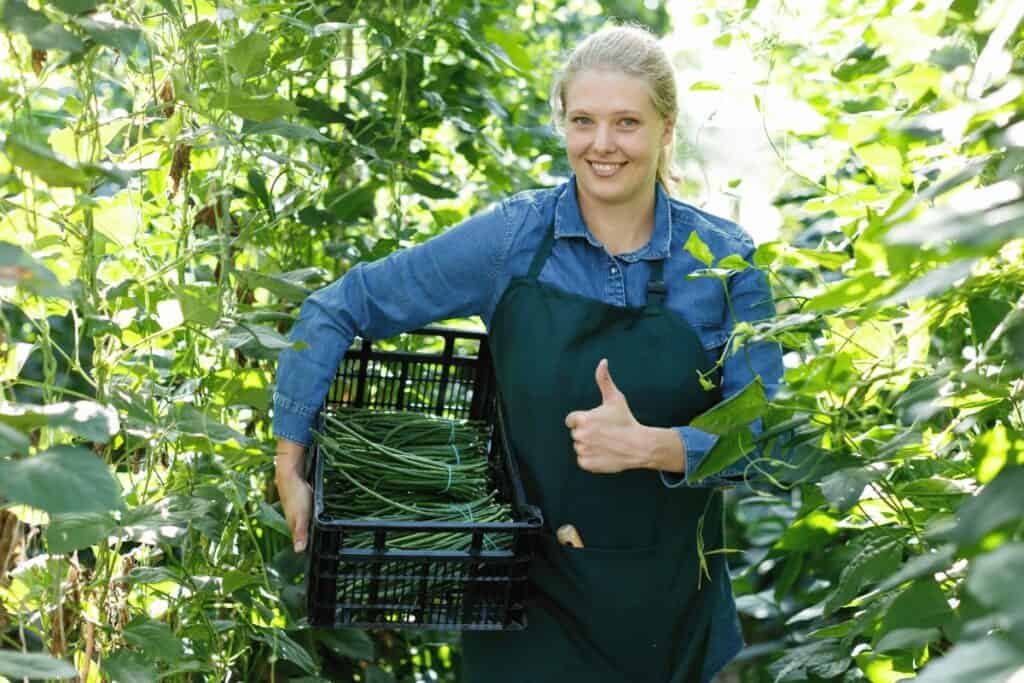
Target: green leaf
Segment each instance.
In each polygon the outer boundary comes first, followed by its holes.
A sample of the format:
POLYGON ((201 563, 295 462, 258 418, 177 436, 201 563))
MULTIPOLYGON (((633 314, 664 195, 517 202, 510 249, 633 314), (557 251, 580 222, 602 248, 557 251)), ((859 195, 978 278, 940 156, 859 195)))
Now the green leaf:
POLYGON ((6 0, 3 9, 3 23, 12 31, 23 34, 34 49, 43 51, 56 50, 72 53, 78 53, 84 49, 84 43, 74 35, 59 25, 51 23, 44 13, 32 9, 22 0, 6 0))
POLYGON ((982 603, 991 608, 1003 611, 1013 611, 1024 614, 1024 606, 1020 599, 1020 581, 1024 573, 1024 543, 1006 543, 995 550, 978 556, 972 563, 966 584, 968 589, 982 603))
POLYGON ((123 633, 125 642, 142 650, 148 657, 158 659, 171 664, 180 660, 184 653, 182 642, 176 638, 168 625, 148 618, 144 616, 139 616, 132 620, 125 628, 123 633))
POLYGON ((71 446, 56 446, 42 453, 16 461, 0 461, 0 496, 14 502, 23 503, 52 514, 95 512, 102 512, 124 508, 119 485, 106 464, 90 450, 71 446))
POLYGON ((915 683, 949 683, 953 682, 976 683, 1008 683, 1024 666, 1024 650, 998 634, 992 634, 978 641, 958 643, 941 657, 931 660, 919 675, 913 679, 915 683))
POLYGON ((877 582, 897 569, 900 565, 903 541, 899 539, 880 538, 871 540, 844 566, 835 588, 827 597, 823 603, 823 615, 828 616, 857 596, 864 586, 877 582))
POLYGON ((930 575, 949 568, 952 564, 956 555, 956 547, 950 544, 941 547, 936 551, 923 554, 911 558, 895 573, 879 584, 878 590, 887 591, 907 581, 930 575))
POLYGON ((0 422, 0 457, 5 457, 15 454, 27 455, 30 448, 30 442, 28 437, 20 431, 0 422))
POLYGON ((690 426, 713 434, 724 435, 749 424, 767 412, 768 402, 762 379, 758 376, 741 390, 692 420, 690 426))
POLYGON ((989 252, 1013 237, 1024 235, 1024 192, 1017 182, 1009 179, 974 190, 958 193, 956 202, 927 212, 919 219, 892 229, 885 237, 885 241, 892 244, 927 245, 940 245, 949 242, 957 246, 990 246, 989 252))
POLYGON ((827 501, 840 512, 844 513, 857 503, 865 487, 870 483, 876 480, 882 475, 881 471, 865 467, 843 469, 832 473, 819 482, 818 485, 827 501))
POLYGON ((718 91, 722 89, 721 85, 718 83, 709 81, 699 80, 690 85, 689 90, 692 91, 718 91))
POLYGON ((52 515, 45 532, 46 545, 49 552, 56 554, 67 554, 80 549, 100 545, 110 536, 116 525, 111 515, 107 512, 92 512, 88 513, 72 513, 52 515))
POLYGON ((314 629, 315 638, 325 645, 333 652, 339 656, 356 660, 374 660, 374 646, 373 641, 365 631, 353 629, 314 629))
POLYGON ((866 273, 848 279, 842 280, 832 285, 823 293, 813 298, 806 303, 803 310, 808 311, 825 311, 864 303, 883 296, 893 289, 899 283, 889 278, 884 278, 871 273, 866 273))
POLYGON ((878 652, 887 652, 899 650, 915 649, 929 643, 938 641, 941 637, 941 633, 938 628, 932 627, 925 628, 908 628, 898 629, 888 632, 876 645, 874 650, 878 652))
POLYGON ((196 283, 174 288, 175 296, 179 302, 184 320, 211 328, 216 326, 219 320, 218 307, 219 289, 212 283, 196 283))
POLYGON ((213 21, 204 19, 197 22, 187 27, 181 35, 182 43, 211 44, 217 42, 219 33, 217 25, 213 21))
POLYGON ((263 348, 276 351, 286 348, 292 348, 299 349, 305 346, 301 341, 294 344, 275 330, 265 326, 253 324, 239 324, 221 336, 218 340, 220 344, 232 350, 248 346, 254 344, 263 348))
POLYGON ((873 642, 877 643, 885 634, 899 629, 937 627, 944 628, 949 626, 953 613, 942 590, 933 578, 926 577, 917 580, 897 597, 886 612, 881 625, 875 635, 873 642))
POLYGON ((1007 523, 1019 520, 1024 513, 1024 496, 1020 496, 1024 488, 1024 467, 1014 466, 1005 469, 978 494, 964 502, 960 507, 957 514, 957 523, 951 534, 953 539, 961 546, 969 546, 977 543, 989 532, 1007 523))
POLYGON ((111 407, 84 400, 71 403, 55 403, 47 405, 23 404, 0 404, 0 422, 24 431, 39 427, 60 428, 73 433, 87 440, 99 443, 107 443, 120 429, 120 422, 117 412, 111 407))
POLYGON ((278 119, 262 123, 255 123, 250 120, 246 120, 241 129, 243 135, 273 135, 287 139, 296 140, 311 140, 322 143, 334 143, 335 141, 321 133, 311 126, 293 123, 288 121, 278 119))
POLYGON ((142 654, 122 648, 109 655, 103 660, 102 667, 103 671, 110 677, 111 683, 156 683, 157 673, 155 666, 148 661, 142 654))
POLYGON ((287 522, 283 515, 265 502, 261 501, 257 518, 263 525, 283 535, 287 538, 290 538, 291 532, 287 522))
POLYGON ((69 663, 45 654, 35 653, 26 653, 9 650, 0 650, 0 675, 15 681, 19 681, 24 678, 37 680, 44 679, 78 679, 78 671, 69 663))
POLYGON ((738 254, 731 254, 719 260, 716 265, 719 268, 723 268, 738 272, 745 270, 751 266, 743 257, 738 254))
POLYGON ((230 594, 239 589, 248 586, 263 583, 263 576, 252 574, 241 571, 233 570, 225 573, 222 578, 222 589, 225 594, 230 594))
POLYGON ((435 183, 433 178, 421 172, 413 172, 404 178, 408 183, 417 193, 430 198, 437 199, 450 199, 457 198, 458 194, 454 191, 448 188, 435 183))
POLYGON ((77 164, 60 157, 50 149, 40 144, 9 135, 5 143, 5 151, 12 164, 27 171, 54 187, 79 187, 88 185, 91 181, 91 176, 77 164))
POLYGON ((132 53, 142 39, 142 33, 139 28, 126 23, 110 19, 98 20, 88 17, 77 17, 74 21, 97 43, 111 47, 126 55, 132 53))
POLYGON ((275 656, 282 657, 295 664, 308 673, 317 673, 318 668, 312 656, 281 629, 272 629, 264 630, 256 630, 254 637, 270 646, 275 656))
POLYGON ((93 10, 99 5, 99 0, 50 0, 49 4, 54 6, 68 14, 79 14, 93 10))
POLYGON ((47 268, 18 246, 8 242, 0 241, 0 286, 15 286, 38 296, 65 299, 72 299, 72 294, 70 289, 60 284, 56 276, 47 268))
POLYGON ((249 287, 254 289, 259 287, 267 290, 286 301, 301 302, 310 294, 311 290, 297 283, 295 279, 287 273, 273 273, 267 274, 256 271, 241 269, 235 272, 243 279, 249 287))
POLYGON ((801 551, 820 550, 838 531, 838 524, 835 518, 821 511, 814 511, 799 519, 788 527, 774 546, 781 550, 797 550, 801 551))
POLYGON ((168 582, 179 584, 183 583, 180 577, 170 569, 166 567, 135 567, 127 574, 122 577, 123 581, 135 584, 154 584, 168 582))
POLYGON ((243 90, 229 89, 226 93, 214 95, 211 102, 213 106, 228 110, 244 118, 259 122, 266 122, 279 117, 294 115, 298 110, 294 103, 274 95, 251 95, 243 90))
POLYGON ((189 434, 207 439, 211 442, 221 444, 233 441, 240 445, 246 445, 251 443, 251 439, 221 423, 207 414, 187 404, 180 403, 173 406, 168 415, 170 422, 169 426, 179 432, 189 434))
POLYGON ((711 267, 714 260, 714 256, 710 249, 701 239, 697 231, 693 230, 690 234, 684 246, 684 250, 688 252, 695 258, 707 267, 711 267))
POLYGON ((752 432, 749 427, 743 426, 725 435, 721 435, 693 472, 686 476, 689 481, 695 482, 718 473, 725 468, 739 460, 754 449, 754 440, 752 432))
POLYGON ((240 40, 227 51, 227 63, 244 78, 254 75, 266 68, 266 64, 270 54, 270 40, 261 32, 257 31, 250 34, 240 40))

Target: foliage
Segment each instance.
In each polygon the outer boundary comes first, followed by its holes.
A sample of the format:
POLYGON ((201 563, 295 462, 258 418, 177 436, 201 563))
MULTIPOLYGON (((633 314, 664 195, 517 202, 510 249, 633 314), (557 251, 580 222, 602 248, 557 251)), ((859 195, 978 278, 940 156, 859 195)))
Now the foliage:
POLYGON ((809 109, 805 119, 780 122, 755 94, 764 125, 784 127, 773 144, 788 173, 777 200, 792 238, 759 246, 755 260, 773 275, 780 315, 771 321, 737 327, 735 338, 778 340, 786 351, 786 388, 772 400, 720 411, 705 422, 743 427, 737 417, 766 411, 765 424, 777 434, 765 460, 749 466, 791 493, 780 498, 756 485, 730 507, 734 545, 750 545, 744 562, 735 561, 737 601, 756 646, 748 651, 747 681, 868 680, 878 683, 919 675, 921 681, 1005 681, 1024 668, 1024 623, 1014 577, 1019 577, 1024 508, 1019 492, 1024 481, 1024 351, 1024 46, 1020 3, 963 1, 908 4, 831 0, 813 8, 747 3, 745 9, 707 13, 735 38, 746 40, 767 67, 762 89, 783 88, 809 109))
MULTIPOLYGON (((315 3, 253 0, 1 1, 2 59, 0 70, 0 283, 3 287, 3 405, 0 415, 0 623, 0 676, 69 676, 76 668, 84 680, 409 680, 415 670, 453 677, 459 660, 448 635, 313 631, 303 617, 303 558, 292 553, 273 485, 269 407, 276 359, 304 296, 356 264, 424 240, 510 192, 551 182, 548 174, 565 172, 559 142, 546 124, 546 87, 563 48, 596 24, 599 4, 454 0, 315 3)), ((665 25, 664 11, 638 14, 665 25)))

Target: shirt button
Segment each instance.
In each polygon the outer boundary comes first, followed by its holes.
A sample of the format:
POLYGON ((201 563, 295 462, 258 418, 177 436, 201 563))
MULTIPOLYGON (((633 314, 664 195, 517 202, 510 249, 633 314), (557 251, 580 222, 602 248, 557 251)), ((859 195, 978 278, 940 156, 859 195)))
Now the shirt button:
POLYGON ((610 271, 613 275, 617 273, 618 271, 617 267, 613 266, 611 266, 610 271))

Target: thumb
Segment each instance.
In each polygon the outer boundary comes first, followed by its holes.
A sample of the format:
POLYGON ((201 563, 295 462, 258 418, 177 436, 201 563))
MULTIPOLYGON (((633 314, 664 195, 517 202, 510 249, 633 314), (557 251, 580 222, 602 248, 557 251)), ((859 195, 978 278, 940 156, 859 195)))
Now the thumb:
POLYGON ((307 531, 304 527, 295 531, 294 538, 294 551, 297 553, 301 553, 306 549, 307 543, 307 531))
POLYGON ((600 390, 602 398, 602 403, 607 403, 620 397, 621 393, 615 384, 611 377, 607 359, 603 358, 598 364, 595 375, 596 382, 600 390))

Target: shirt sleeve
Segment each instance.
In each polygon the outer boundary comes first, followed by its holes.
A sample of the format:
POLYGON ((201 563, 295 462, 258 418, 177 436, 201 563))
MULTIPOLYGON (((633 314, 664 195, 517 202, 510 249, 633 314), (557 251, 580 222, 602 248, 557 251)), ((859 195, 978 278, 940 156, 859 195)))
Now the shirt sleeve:
MULTIPOLYGON (((691 472, 695 472, 717 441, 718 436, 689 426, 674 427, 685 447, 685 473, 659 472, 663 483, 668 488, 685 487, 714 488, 742 484, 745 476, 752 476, 746 469, 749 463, 761 456, 764 444, 757 444, 753 451, 715 475, 696 481, 690 479, 691 472)), ((761 377, 768 399, 774 397, 781 385, 783 368, 781 347, 777 343, 762 341, 745 344, 724 359, 722 371, 722 394, 724 399, 738 393, 757 376, 761 377)), ((775 316, 775 306, 767 276, 762 270, 752 266, 732 275, 729 280, 729 294, 736 320, 749 322, 775 316)), ((762 421, 760 417, 749 424, 755 437, 762 432, 762 421)), ((753 252, 753 247, 743 257, 751 263, 753 252)), ((735 321, 729 320, 729 328, 734 327, 735 321)))
POLYGON ((396 251, 373 263, 359 263, 333 283, 309 295, 303 303, 288 340, 306 344, 302 349, 285 348, 279 357, 273 402, 272 435, 309 446, 312 426, 345 353, 356 336, 372 339, 385 339, 439 320, 478 315, 493 307, 499 273, 503 267, 510 241, 510 225, 504 203, 469 218, 455 227, 419 245, 396 251))

